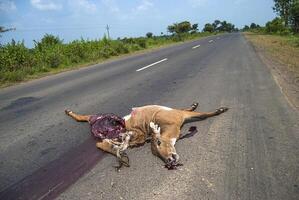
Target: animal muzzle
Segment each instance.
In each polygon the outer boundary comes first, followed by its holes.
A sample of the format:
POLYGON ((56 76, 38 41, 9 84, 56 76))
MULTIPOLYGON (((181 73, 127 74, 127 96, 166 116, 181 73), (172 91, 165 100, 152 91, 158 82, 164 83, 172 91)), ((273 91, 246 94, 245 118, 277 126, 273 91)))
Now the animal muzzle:
POLYGON ((178 154, 174 153, 173 153, 166 159, 166 163, 175 162, 176 162, 180 159, 179 158, 178 154))
POLYGON ((182 166, 184 164, 178 163, 179 157, 179 155, 175 153, 173 153, 172 155, 165 160, 165 167, 169 170, 177 169, 178 166, 182 166))

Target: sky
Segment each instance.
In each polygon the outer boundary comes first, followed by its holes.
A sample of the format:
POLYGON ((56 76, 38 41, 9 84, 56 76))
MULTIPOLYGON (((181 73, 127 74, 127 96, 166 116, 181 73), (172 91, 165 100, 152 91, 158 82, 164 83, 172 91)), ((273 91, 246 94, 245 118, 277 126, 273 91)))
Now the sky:
POLYGON ((105 26, 109 25, 109 30, 111 38, 116 38, 145 36, 146 32, 151 32, 155 35, 159 35, 167 32, 167 26, 176 22, 189 21, 193 24, 198 22, 200 31, 206 23, 211 23, 217 19, 233 23, 236 27, 241 28, 245 25, 253 22, 262 25, 276 16, 272 9, 273 5, 273 0, 0 0, 0 25, 9 28, 16 28, 16 30, 0 34, 0 43, 4 44, 13 40, 20 41, 24 40, 26 46, 30 48, 34 46, 33 40, 39 41, 46 33, 58 36, 66 42, 81 38, 88 39, 95 39, 102 38, 107 31, 105 26))

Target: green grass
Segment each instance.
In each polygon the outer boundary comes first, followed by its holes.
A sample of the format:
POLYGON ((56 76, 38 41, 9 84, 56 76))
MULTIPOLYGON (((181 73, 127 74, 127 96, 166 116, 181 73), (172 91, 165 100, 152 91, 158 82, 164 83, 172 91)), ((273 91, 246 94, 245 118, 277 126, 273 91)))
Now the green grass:
POLYGON ((295 77, 299 77, 299 36, 297 35, 285 35, 283 36, 275 34, 271 34, 257 33, 248 32, 244 34, 253 44, 255 47, 264 52, 268 55, 274 60, 282 64, 285 66, 285 70, 291 72, 295 77))
POLYGON ((105 37, 100 40, 86 40, 82 39, 73 41, 66 44, 62 42, 59 38, 51 35, 45 35, 43 39, 39 42, 35 42, 35 47, 31 49, 26 48, 23 42, 17 42, 13 41, 5 45, 0 45, 0 87, 8 86, 19 82, 37 78, 44 76, 94 64, 103 62, 107 60, 116 58, 120 56, 129 55, 139 52, 143 52, 148 50, 170 45, 181 42, 197 39, 211 35, 215 33, 200 33, 190 34, 186 34, 171 36, 163 36, 148 38, 141 37, 137 38, 127 38, 115 40, 110 40, 105 37))

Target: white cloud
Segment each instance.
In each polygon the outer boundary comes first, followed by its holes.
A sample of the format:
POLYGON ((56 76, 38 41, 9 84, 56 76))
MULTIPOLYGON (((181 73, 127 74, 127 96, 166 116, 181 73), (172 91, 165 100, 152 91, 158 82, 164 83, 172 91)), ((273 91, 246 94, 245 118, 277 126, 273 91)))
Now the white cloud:
POLYGON ((17 10, 15 3, 12 1, 8 0, 4 1, 6 0, 2 1, 0 1, 0 11, 8 12, 17 10))
POLYGON ((37 0, 31 0, 31 5, 37 9, 42 10, 58 10, 62 9, 62 5, 57 3, 52 2, 54 1, 37 0))
POLYGON ((94 12, 98 9, 97 8, 96 4, 87 0, 74 0, 76 1, 71 1, 76 4, 78 4, 76 5, 80 8, 86 9, 85 10, 90 12, 94 12))
POLYGON ((191 4, 191 6, 195 8, 203 6, 205 3, 206 5, 207 0, 188 0, 189 4, 191 4))
POLYGON ((113 14, 113 17, 117 18, 119 20, 128 20, 135 19, 141 15, 144 17, 145 16, 145 12, 149 10, 154 7, 154 3, 153 5, 152 0, 139 0, 137 4, 132 8, 124 8, 122 9, 120 8, 117 0, 101 0, 102 4, 106 7, 109 12, 113 14))
POLYGON ((150 9, 152 6, 153 8, 153 3, 151 1, 147 0, 143 0, 139 6, 137 6, 136 10, 139 11, 144 11, 150 9))
POLYGON ((121 12, 120 11, 120 10, 115 0, 102 0, 102 3, 108 8, 110 12, 115 13, 121 12))

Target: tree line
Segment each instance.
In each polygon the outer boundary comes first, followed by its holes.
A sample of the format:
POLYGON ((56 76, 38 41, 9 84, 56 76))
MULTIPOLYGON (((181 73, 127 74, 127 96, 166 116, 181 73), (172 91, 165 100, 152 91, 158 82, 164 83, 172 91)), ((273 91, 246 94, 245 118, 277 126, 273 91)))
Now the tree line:
POLYGON ((270 33, 274 33, 282 35, 287 35, 292 33, 294 34, 298 34, 299 32, 299 0, 274 0, 274 4, 273 11, 278 14, 278 17, 277 17, 270 21, 266 23, 264 27, 254 23, 252 23, 249 25, 245 25, 242 30, 245 31, 256 31, 270 33))
POLYGON ((229 32, 238 31, 238 27, 237 29, 233 24, 226 21, 215 20, 213 23, 206 23, 203 29, 203 31, 208 32, 229 32))
MULTIPOLYGON (((194 34, 199 33, 199 28, 198 23, 191 24, 189 21, 181 21, 183 22, 176 23, 170 24, 172 25, 167 26, 167 31, 170 35, 171 36, 176 36, 178 37, 184 34, 194 34)), ((217 32, 229 32, 238 31, 238 29, 231 23, 229 23, 226 21, 215 20, 213 23, 207 23, 205 24, 203 30, 202 28, 202 32, 214 33, 217 32)), ((151 38, 155 35, 151 32, 149 32, 145 34, 147 38, 151 38)))
MULTIPOLYGON (((202 28, 202 32, 211 32, 209 33, 218 32, 229 32, 238 31, 238 29, 231 23, 229 23, 226 21, 215 20, 213 23, 207 23, 205 24, 203 30, 202 28)), ((169 25, 167 28, 168 32, 172 34, 176 34, 185 33, 187 32, 192 34, 198 32, 198 25, 197 23, 192 25, 191 23, 187 21, 184 21, 180 23, 174 23, 173 25, 169 25)))

